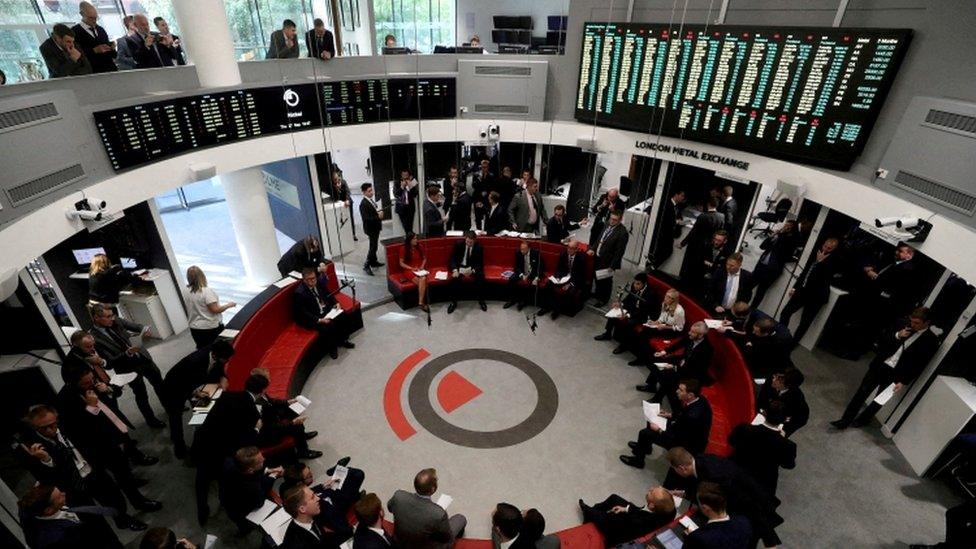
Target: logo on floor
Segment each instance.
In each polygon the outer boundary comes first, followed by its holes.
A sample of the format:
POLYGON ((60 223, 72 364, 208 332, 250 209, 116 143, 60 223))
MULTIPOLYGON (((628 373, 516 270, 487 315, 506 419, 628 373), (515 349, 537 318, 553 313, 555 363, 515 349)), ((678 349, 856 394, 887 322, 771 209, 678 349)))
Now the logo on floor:
MULTIPOLYGON (((558 392, 552 379, 540 366, 525 358, 510 352, 494 349, 465 349, 444 354, 427 361, 415 374, 407 389, 407 398, 412 414, 421 427, 444 441, 471 448, 499 448, 515 445, 528 440, 542 432, 554 419, 558 406, 558 392), (430 388, 439 374, 461 362, 470 360, 495 361, 509 365, 523 372, 533 383, 538 396, 535 407, 528 417, 511 427, 492 431, 471 430, 457 426, 438 413, 430 397, 430 388)), ((417 431, 406 417, 401 397, 408 375, 431 356, 425 349, 419 349, 400 362, 388 379, 384 393, 384 411, 391 429, 402 441, 412 437, 417 431)), ((448 415, 482 395, 484 391, 455 370, 449 370, 440 380, 436 388, 436 399, 440 409, 448 415)))

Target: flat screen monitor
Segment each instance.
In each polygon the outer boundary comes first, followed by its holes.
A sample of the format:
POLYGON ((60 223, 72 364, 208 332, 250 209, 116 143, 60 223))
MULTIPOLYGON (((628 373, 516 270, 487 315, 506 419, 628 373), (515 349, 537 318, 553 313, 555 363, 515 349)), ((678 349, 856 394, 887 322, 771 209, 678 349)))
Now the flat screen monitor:
POLYGON ((482 47, 478 46, 461 46, 455 48, 455 53, 462 54, 483 54, 484 51, 482 47))
POLYGON ((78 249, 71 250, 78 265, 83 266, 91 264, 95 256, 99 254, 105 254, 104 248, 100 247, 96 247, 92 248, 78 249))
POLYGON ((129 269, 136 269, 138 266, 136 258, 124 257, 120 257, 120 264, 122 268, 129 269))
MULTIPOLYGON (((585 23, 575 112, 577 121, 716 144, 772 157, 847 170, 863 149, 912 36, 910 29, 854 28, 823 28, 684 25, 680 31, 665 24, 633 23, 585 23)), ((736 159, 711 154, 725 164, 736 159)))
POLYGON ((382 55, 397 55, 410 54, 411 50, 406 47, 382 47, 382 55))

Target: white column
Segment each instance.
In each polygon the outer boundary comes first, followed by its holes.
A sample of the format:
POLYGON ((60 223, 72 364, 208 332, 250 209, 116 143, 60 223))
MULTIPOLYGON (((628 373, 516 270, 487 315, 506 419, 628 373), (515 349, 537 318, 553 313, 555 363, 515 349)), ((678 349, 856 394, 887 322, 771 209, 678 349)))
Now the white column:
POLYGON ((178 25, 183 46, 196 69, 201 87, 206 88, 213 87, 236 86, 241 84, 241 78, 236 59, 233 42, 223 2, 222 0, 173 0, 173 6, 178 25))
POLYGON ((227 203, 238 246, 247 276, 256 284, 268 284, 280 278, 277 268, 277 261, 281 257, 262 171, 258 168, 249 168, 238 171, 219 175, 223 184, 227 203))

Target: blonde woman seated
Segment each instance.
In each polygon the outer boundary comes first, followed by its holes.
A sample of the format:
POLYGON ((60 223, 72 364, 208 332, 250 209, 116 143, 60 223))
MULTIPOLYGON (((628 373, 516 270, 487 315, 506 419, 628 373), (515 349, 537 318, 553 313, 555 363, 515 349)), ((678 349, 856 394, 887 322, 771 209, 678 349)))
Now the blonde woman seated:
POLYGON ((423 249, 420 245, 419 238, 415 233, 408 233, 405 238, 405 244, 403 253, 400 258, 400 266, 404 271, 408 271, 413 275, 412 280, 417 286, 418 290, 418 304, 420 309, 426 312, 430 310, 427 304, 427 276, 418 276, 416 272, 426 270, 427 259, 423 249))
POLYGON ((679 337, 683 331, 686 323, 684 310, 679 301, 680 295, 678 291, 672 288, 666 292, 662 303, 661 312, 657 320, 649 320, 644 325, 647 329, 641 332, 641 343, 637 346, 636 359, 627 364, 634 366, 644 366, 650 364, 650 339, 656 336, 665 335, 679 337))

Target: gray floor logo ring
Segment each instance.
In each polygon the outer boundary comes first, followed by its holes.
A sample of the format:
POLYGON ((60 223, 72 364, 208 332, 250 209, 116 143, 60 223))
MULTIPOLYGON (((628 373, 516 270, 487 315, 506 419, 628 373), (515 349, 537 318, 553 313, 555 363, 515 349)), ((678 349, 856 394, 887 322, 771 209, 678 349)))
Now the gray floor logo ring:
POLYGON ((409 405, 416 420, 429 432, 445 441, 458 445, 473 448, 500 448, 515 445, 528 440, 542 432, 555 417, 558 407, 558 391, 552 379, 540 366, 525 358, 510 352, 493 349, 467 349, 444 354, 430 361, 417 372, 408 390, 409 405), (538 395, 536 408, 525 420, 510 428, 493 431, 478 431, 461 428, 447 421, 436 412, 430 398, 430 388, 437 374, 455 364, 467 360, 490 360, 508 364, 524 372, 534 382, 538 395))

